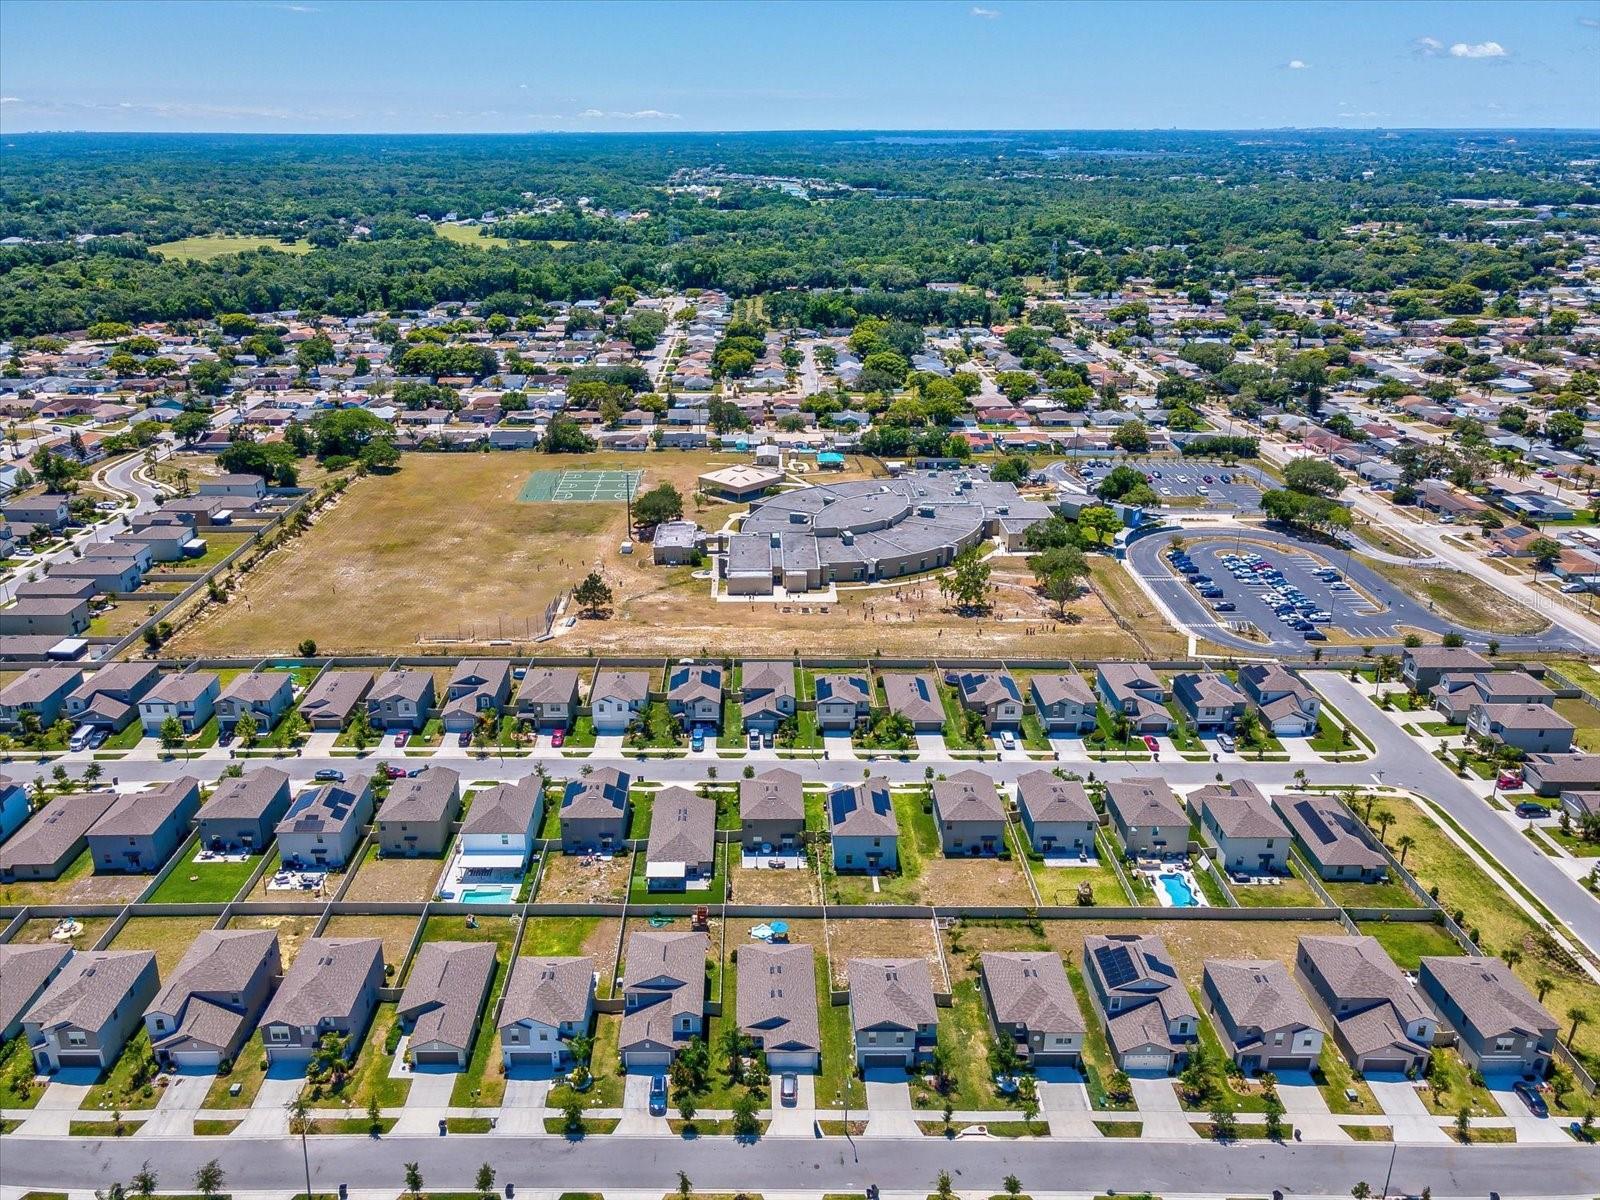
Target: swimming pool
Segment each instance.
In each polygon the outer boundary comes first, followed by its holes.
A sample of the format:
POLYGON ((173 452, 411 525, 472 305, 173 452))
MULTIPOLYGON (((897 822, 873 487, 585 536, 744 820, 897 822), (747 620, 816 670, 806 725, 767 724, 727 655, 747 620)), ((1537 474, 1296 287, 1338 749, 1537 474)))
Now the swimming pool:
POLYGON ((1202 904, 1195 895, 1184 876, 1170 871, 1159 875, 1157 879, 1158 884, 1170 907, 1196 907, 1202 904))
POLYGON ((458 903, 505 904, 515 903, 517 885, 472 885, 463 888, 456 897, 458 903))

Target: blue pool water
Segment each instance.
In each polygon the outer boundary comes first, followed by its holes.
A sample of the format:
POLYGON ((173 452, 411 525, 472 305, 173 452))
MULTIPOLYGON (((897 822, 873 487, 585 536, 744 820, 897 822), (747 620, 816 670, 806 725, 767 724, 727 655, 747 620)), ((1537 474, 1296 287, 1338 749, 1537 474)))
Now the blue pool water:
POLYGON ((493 904, 515 903, 517 889, 515 885, 482 885, 463 888, 457 898, 459 902, 493 904))
POLYGON ((1176 907, 1199 907, 1199 902, 1182 876, 1175 873, 1164 873, 1158 876, 1158 881, 1171 906, 1176 907))

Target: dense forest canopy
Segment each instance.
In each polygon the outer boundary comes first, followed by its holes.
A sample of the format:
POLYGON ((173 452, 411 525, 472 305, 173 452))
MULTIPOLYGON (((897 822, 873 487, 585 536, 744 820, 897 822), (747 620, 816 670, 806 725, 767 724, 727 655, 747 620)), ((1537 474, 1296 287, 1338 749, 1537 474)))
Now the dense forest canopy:
POLYGON ((343 314, 514 294, 534 299, 591 299, 624 282, 640 287, 718 287, 739 296, 799 287, 906 293, 943 281, 1019 296, 1024 278, 1052 275, 1078 289, 1105 290, 1134 275, 1177 286, 1270 276, 1311 286, 1374 292, 1466 282, 1494 291, 1527 286, 1565 252, 1554 239, 1526 238, 1531 226, 1494 224, 1540 213, 1542 230, 1600 227, 1600 193, 1583 163, 1600 157, 1600 136, 1566 133, 1335 132, 433 136, 10 135, 0 147, 0 238, 22 239, 0 247, 0 335, 81 328, 96 320, 178 319, 299 306, 343 314), (261 249, 200 262, 164 257, 150 248, 176 239, 216 233, 311 243, 305 255, 261 249), (502 217, 482 246, 438 236, 434 223, 451 212, 472 219, 491 211, 502 217), (1448 201, 1493 198, 1527 207, 1483 209, 1448 201))

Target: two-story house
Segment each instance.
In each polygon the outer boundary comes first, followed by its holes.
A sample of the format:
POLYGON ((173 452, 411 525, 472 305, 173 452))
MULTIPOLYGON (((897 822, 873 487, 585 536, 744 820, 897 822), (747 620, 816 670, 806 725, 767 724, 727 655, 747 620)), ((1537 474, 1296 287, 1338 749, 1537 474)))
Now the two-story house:
POLYGON ((563 792, 559 824, 563 852, 567 854, 609 853, 622 846, 628 837, 631 812, 629 793, 631 776, 614 768, 600 768, 567 781, 563 792))
POLYGON ((704 1031, 705 971, 709 939, 703 932, 638 931, 628 936, 622 989, 625 1006, 618 1045, 627 1071, 651 1072, 666 1070, 681 1047, 704 1031))
POLYGON ((1203 968, 1202 993, 1225 1052, 1247 1076, 1264 1071, 1311 1071, 1319 1061, 1326 1031, 1281 961, 1274 959, 1207 959, 1203 968))
POLYGON ((1296 974, 1331 1025, 1333 1036, 1352 1067, 1363 1075, 1394 1074, 1420 1075, 1427 1069, 1438 1024, 1437 1018, 1421 1001, 1414 988, 1373 936, 1352 937, 1308 936, 1299 938, 1295 963, 1296 974))
POLYGON ((920 958, 850 959, 847 965, 849 1004, 856 1060, 859 1069, 898 1068, 909 1070, 930 1057, 937 1040, 937 1010, 927 959, 920 958))
POLYGON ((1073 673, 1040 673, 1031 677, 1029 688, 1034 709, 1041 724, 1050 733, 1086 733, 1096 728, 1098 705, 1095 695, 1081 675, 1073 673))
POLYGON ((282 970, 277 934, 270 930, 204 930, 199 934, 144 1013, 144 1023, 157 1058, 170 1069, 215 1069, 225 1060, 233 1061, 266 1006, 273 982, 282 970))
POLYGON ((481 720, 497 718, 509 699, 511 676, 509 664, 501 660, 469 659, 458 663, 447 682, 445 698, 441 711, 441 722, 447 731, 457 733, 472 732, 481 720))
POLYGON ((1163 940, 1157 935, 1115 934, 1086 937, 1082 957, 1084 977, 1091 997, 1104 1022, 1110 1046, 1119 1067, 1124 1071, 1149 1070, 1169 1072, 1179 1069, 1199 1039, 1199 1013, 1163 940))
POLYGON ((745 731, 773 732, 786 720, 794 716, 797 708, 797 695, 793 663, 788 661, 747 661, 742 665, 740 683, 741 717, 745 731))
POLYGON ((320 937, 305 941, 261 1017, 260 1028, 269 1064, 307 1064, 325 1036, 343 1040, 345 1057, 354 1058, 378 1002, 384 981, 382 940, 375 938, 355 939, 320 937))
POLYGON ((1249 780, 1241 778, 1226 784, 1207 784, 1188 796, 1188 808, 1205 834, 1218 849, 1220 865, 1235 876, 1287 874, 1291 837, 1289 830, 1263 793, 1249 780))
POLYGON ((626 671, 608 669, 597 671, 591 691, 591 717, 596 733, 602 735, 616 735, 624 733, 641 715, 649 704, 649 675, 643 671, 626 671))
POLYGON ((848 731, 866 723, 871 718, 872 692, 870 677, 864 673, 830 673, 818 675, 815 680, 817 725, 822 731, 848 731))
POLYGON ((159 988, 156 955, 150 951, 76 951, 22 1017, 21 1025, 36 1070, 40 1075, 75 1067, 110 1068, 140 1024, 142 1015, 159 988))
POLYGON ((1020 724, 1024 709, 1021 692, 1012 676, 1005 671, 953 671, 946 674, 946 683, 953 687, 964 709, 982 715, 986 730, 1003 729, 1014 729, 1020 724))
POLYGON ((1175 700, 1193 726, 1200 731, 1228 730, 1245 711, 1247 698, 1231 681, 1218 672, 1183 672, 1174 676, 1172 691, 1175 700))
POLYGON ((1238 670, 1240 688, 1254 704, 1267 731, 1277 737, 1310 737, 1316 735, 1320 714, 1320 698, 1309 686, 1277 663, 1246 665, 1238 670))
POLYGON ((588 1034, 594 1017, 595 963, 590 957, 536 957, 523 955, 515 960, 500 1009, 498 1026, 504 1066, 508 1073, 519 1067, 549 1067, 557 1070, 571 1063, 571 1039, 588 1034))
POLYGON ((516 709, 518 718, 540 731, 569 728, 577 713, 579 693, 579 673, 573 668, 530 667, 524 676, 517 692, 516 709))
POLYGON ((164 674, 137 702, 143 731, 150 736, 159 736, 168 718, 177 720, 184 736, 192 736, 210 721, 220 694, 219 677, 215 672, 193 670, 185 672, 164 674))
POLYGON ((866 779, 860 784, 835 786, 828 794, 827 803, 830 824, 833 865, 836 871, 898 870, 898 824, 887 779, 866 779))
POLYGON ((667 674, 667 703, 669 712, 677 719, 685 732, 692 731, 696 726, 714 731, 720 727, 721 716, 722 670, 716 665, 695 663, 679 663, 670 668, 667 674))
POLYGON ((1166 690, 1159 677, 1142 664, 1104 663, 1097 668, 1097 687, 1109 714, 1127 716, 1132 732, 1140 736, 1168 734, 1172 726, 1171 716, 1165 706, 1166 690))
POLYGON ((1098 817, 1082 783, 1075 780, 1062 780, 1045 770, 1034 770, 1017 777, 1016 790, 1020 819, 1033 850, 1047 858, 1058 856, 1086 860, 1095 857, 1098 817))
POLYGON ((1076 1067, 1080 1064, 1087 1027, 1058 953, 1035 951, 1010 952, 988 951, 981 954, 981 982, 991 1024, 997 1039, 1010 1039, 1019 1060, 1029 1066, 1062 1065, 1076 1067))
POLYGON ((966 770, 934 782, 931 787, 934 819, 939 832, 943 852, 947 857, 991 856, 999 853, 1005 846, 1005 813, 992 780, 981 772, 966 770))
POLYGON ((433 674, 425 670, 396 669, 382 672, 367 694, 366 701, 369 720, 374 728, 387 731, 420 730, 426 723, 434 708, 436 692, 433 674))
POLYGON ((795 854, 803 843, 805 830, 805 811, 802 780, 799 775, 787 769, 777 768, 739 781, 740 842, 744 855, 756 856, 795 854))
POLYGON ((1470 956, 1448 957, 1426 956, 1420 960, 1418 987, 1446 1025, 1457 1032, 1457 1049, 1468 1066, 1489 1077, 1529 1077, 1541 1079, 1548 1073, 1558 1030, 1555 1019, 1502 960, 1494 957, 1470 956))
POLYGON ((1189 818, 1169 786, 1160 778, 1140 778, 1112 781, 1105 786, 1105 802, 1110 821, 1129 856, 1163 858, 1187 855, 1189 818))

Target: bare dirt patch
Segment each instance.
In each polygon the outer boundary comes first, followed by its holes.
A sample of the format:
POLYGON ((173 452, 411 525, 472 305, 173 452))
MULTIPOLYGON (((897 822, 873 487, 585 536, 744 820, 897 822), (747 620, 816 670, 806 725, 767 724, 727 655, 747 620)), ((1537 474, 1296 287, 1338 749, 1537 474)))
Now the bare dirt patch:
POLYGON ((310 938, 318 920, 316 916, 308 914, 274 914, 270 915, 242 915, 231 918, 227 927, 232 930, 271 930, 277 934, 282 965, 286 971, 291 966, 303 943, 310 938))
POLYGON ((1046 937, 1054 948, 1081 960, 1083 939, 1091 934, 1110 933, 1156 934, 1162 937, 1181 972, 1192 981, 1199 981, 1206 958, 1276 958, 1291 966, 1300 936, 1337 935, 1340 931, 1336 923, 1316 921, 1305 922, 1249 920, 1119 921, 1087 919, 1045 922, 1046 937))
MULTIPOLYGON (((82 929, 69 940, 57 941, 57 944, 69 945, 76 950, 92 949, 111 924, 112 919, 108 917, 80 917, 74 918, 82 929)), ((56 941, 51 935, 59 923, 59 918, 36 918, 26 921, 12 939, 10 944, 44 944, 56 941)))
POLYGON ((1035 903, 1024 873, 1025 869, 1018 859, 978 858, 947 858, 940 855, 925 859, 917 882, 923 903, 958 906, 974 906, 990 904, 1027 906, 1035 903))
POLYGON ((831 970, 835 986, 842 988, 847 985, 847 964, 851 958, 904 958, 921 956, 927 959, 936 987, 941 988, 943 980, 932 922, 925 918, 865 919, 833 920, 828 921, 828 939, 831 970))
POLYGON ((741 904, 764 905, 815 905, 821 901, 815 868, 808 864, 798 869, 744 868, 739 865, 738 847, 730 847, 730 866, 729 870, 730 900, 741 904))
POLYGON ((402 857, 378 858, 374 852, 370 852, 357 871, 342 899, 348 901, 424 901, 432 898, 444 865, 444 859, 429 857, 407 858, 402 857))
POLYGON ((626 893, 633 859, 631 855, 615 855, 608 860, 565 854, 556 849, 547 854, 536 898, 539 903, 618 902, 626 893))
POLYGON ((383 943, 383 955, 386 966, 392 967, 397 975, 409 950, 416 929, 417 917, 397 915, 388 916, 341 914, 331 917, 322 936, 347 938, 378 937, 383 943))

